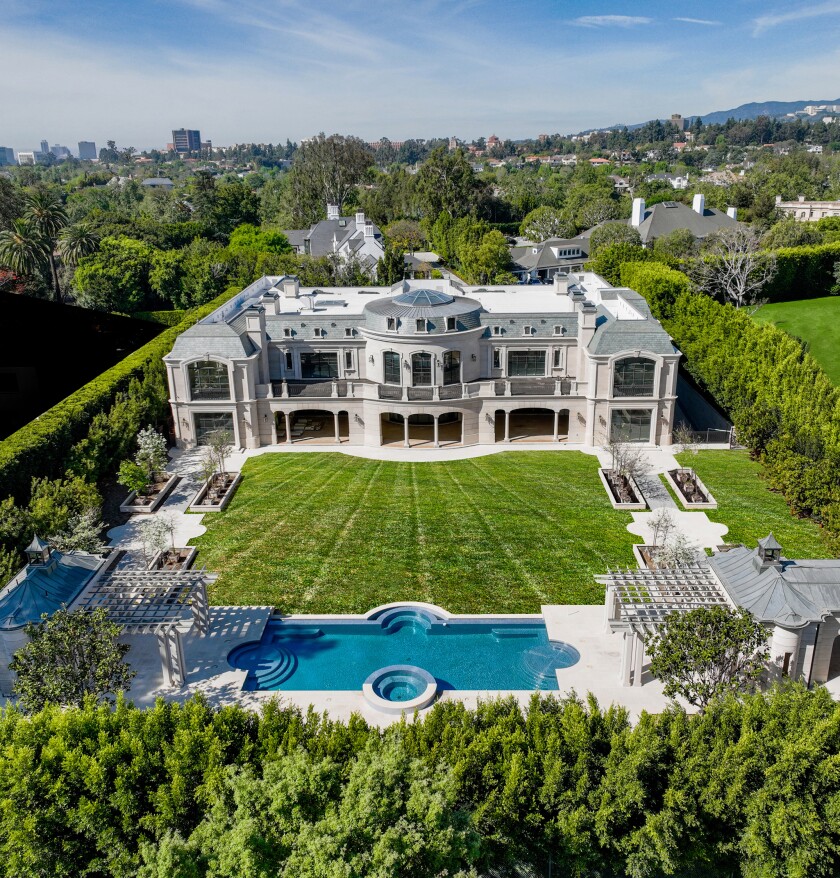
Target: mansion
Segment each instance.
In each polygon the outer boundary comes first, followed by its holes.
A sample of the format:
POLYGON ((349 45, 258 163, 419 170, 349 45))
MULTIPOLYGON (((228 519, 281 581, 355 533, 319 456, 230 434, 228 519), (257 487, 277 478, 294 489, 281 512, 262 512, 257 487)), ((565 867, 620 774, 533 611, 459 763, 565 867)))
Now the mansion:
POLYGON ((427 447, 540 441, 601 445, 613 438, 650 444, 670 444, 675 413, 678 362, 681 355, 639 294, 627 288, 614 288, 596 274, 556 275, 553 285, 465 287, 454 279, 401 281, 392 287, 308 289, 292 276, 261 278, 180 336, 165 360, 177 440, 182 448, 201 444, 212 431, 228 431, 236 447, 253 448, 271 444, 307 442, 376 446, 427 447))

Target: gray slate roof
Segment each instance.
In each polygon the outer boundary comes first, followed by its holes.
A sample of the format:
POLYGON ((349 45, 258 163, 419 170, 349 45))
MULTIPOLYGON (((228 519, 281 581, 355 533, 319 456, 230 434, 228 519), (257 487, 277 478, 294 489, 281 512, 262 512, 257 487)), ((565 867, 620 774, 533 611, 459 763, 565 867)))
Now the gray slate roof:
POLYGON ((829 614, 840 611, 840 560, 793 560, 783 559, 780 566, 770 565, 763 568, 757 551, 739 548, 710 557, 709 563, 723 586, 736 604, 745 608, 759 621, 777 624, 790 628, 798 628, 821 620, 829 614))
POLYGON ((668 334, 655 322, 647 320, 617 320, 604 309, 599 307, 600 323, 587 349, 593 354, 602 355, 610 355, 629 350, 636 350, 663 355, 675 353, 675 348, 668 334))
MULTIPOLYGON (((357 230, 355 217, 342 217, 336 220, 325 220, 315 223, 307 230, 283 230, 292 247, 303 248, 305 240, 309 242, 309 254, 316 257, 328 255, 334 252, 334 239, 338 249, 347 243, 353 253, 362 246, 364 239, 364 231, 357 230)), ((373 228, 374 238, 382 242, 382 231, 374 223, 373 228)))
MULTIPOLYGON (((401 295, 370 302, 364 308, 365 324, 373 330, 387 331, 387 318, 392 317, 397 319, 397 332, 403 334, 416 335, 416 319, 423 319, 427 320, 428 334, 446 333, 446 317, 456 316, 456 326, 459 331, 475 328, 481 325, 481 304, 475 300, 460 296, 456 297, 446 296, 449 301, 444 301, 439 304, 420 304, 424 299, 416 298, 417 304, 406 304, 399 301, 401 295)), ((430 291, 431 295, 438 296, 434 291, 430 291)))
POLYGON ((172 358, 186 359, 208 353, 230 359, 250 356, 254 351, 254 346, 246 336, 240 336, 233 327, 225 323, 199 323, 183 332, 176 340, 171 353, 172 358))
POLYGON ((714 209, 706 208, 702 215, 689 206, 678 202, 669 201, 656 204, 646 209, 644 218, 639 227, 639 233, 643 244, 669 234, 678 229, 687 229, 699 240, 722 228, 736 227, 738 223, 724 212, 714 209))
POLYGON ((533 244, 511 247, 511 260, 521 269, 530 270, 563 266, 572 263, 578 263, 583 259, 588 259, 590 243, 588 239, 579 237, 571 239, 551 238, 539 244, 533 244), (580 248, 581 255, 556 257, 552 248, 559 248, 563 249, 580 248), (538 253, 532 252, 536 248, 538 253))

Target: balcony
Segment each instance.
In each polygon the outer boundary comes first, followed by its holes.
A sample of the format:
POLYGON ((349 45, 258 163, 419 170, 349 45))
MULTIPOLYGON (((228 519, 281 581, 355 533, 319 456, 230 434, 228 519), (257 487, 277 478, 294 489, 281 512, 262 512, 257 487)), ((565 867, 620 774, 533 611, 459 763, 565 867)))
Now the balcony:
POLYGON ((651 383, 616 384, 613 389, 613 394, 614 398, 627 398, 625 397, 649 398, 654 396, 654 390, 653 383, 651 383))

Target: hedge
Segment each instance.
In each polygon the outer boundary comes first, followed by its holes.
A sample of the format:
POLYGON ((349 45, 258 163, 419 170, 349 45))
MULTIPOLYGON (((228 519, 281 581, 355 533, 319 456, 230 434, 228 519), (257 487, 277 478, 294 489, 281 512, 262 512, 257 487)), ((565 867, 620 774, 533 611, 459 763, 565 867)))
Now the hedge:
POLYGON ((157 311, 144 311, 134 312, 131 316, 136 319, 157 323, 167 326, 176 326, 181 323, 189 312, 185 310, 159 310, 157 311))
MULTIPOLYGON (((176 326, 171 327, 1 442, 0 447, 0 496, 12 495, 20 504, 28 501, 31 480, 34 476, 54 478, 62 476, 71 464, 74 446, 86 437, 92 421, 128 397, 136 414, 126 429, 133 429, 137 421, 158 421, 161 411, 165 410, 168 396, 161 358, 170 351, 177 336, 224 303, 240 290, 234 287, 203 306, 190 310, 176 326)), ((84 474, 99 478, 103 471, 102 461, 89 460, 84 474)), ((126 437, 117 436, 121 443, 126 437)))
POLYGON ((682 273, 654 263, 631 263, 622 267, 622 282, 643 295, 685 356, 685 366, 701 386, 705 387, 732 419, 741 442, 763 461, 771 486, 782 492, 796 515, 813 517, 825 527, 836 548, 840 548, 840 399, 840 391, 799 341, 771 324, 757 324, 747 312, 692 291, 688 279, 682 273))
POLYGON ((762 297, 771 302, 823 296, 835 293, 837 282, 834 276, 834 267, 840 258, 840 241, 830 244, 785 248, 776 251, 777 271, 775 276, 762 293, 762 297))

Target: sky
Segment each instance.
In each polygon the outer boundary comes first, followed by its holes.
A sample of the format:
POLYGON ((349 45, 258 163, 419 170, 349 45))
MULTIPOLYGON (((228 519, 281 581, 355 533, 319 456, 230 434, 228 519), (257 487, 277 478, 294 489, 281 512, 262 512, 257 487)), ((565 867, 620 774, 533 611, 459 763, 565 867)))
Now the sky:
POLYGON ((0 42, 5 76, 0 98, 0 144, 20 150, 37 149, 42 138, 76 148, 77 140, 109 141, 141 150, 166 145, 174 128, 197 128, 215 144, 298 141, 319 132, 353 134, 368 140, 455 136, 470 140, 480 136, 533 137, 540 133, 571 133, 590 128, 723 110, 754 100, 840 99, 840 0, 731 0, 627 2, 554 0, 89 0, 0 0, 0 42))

